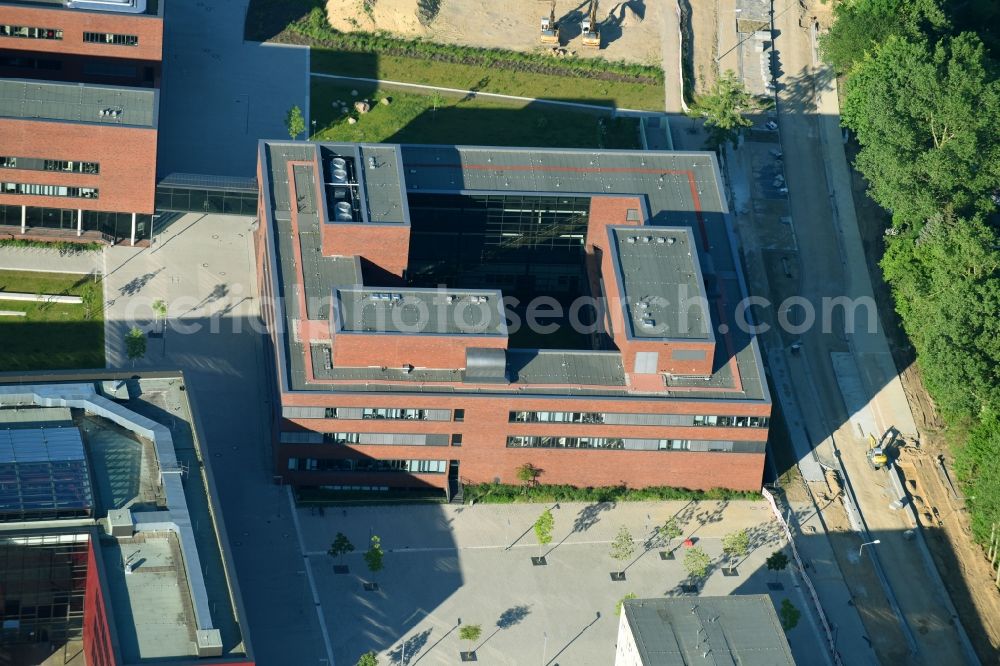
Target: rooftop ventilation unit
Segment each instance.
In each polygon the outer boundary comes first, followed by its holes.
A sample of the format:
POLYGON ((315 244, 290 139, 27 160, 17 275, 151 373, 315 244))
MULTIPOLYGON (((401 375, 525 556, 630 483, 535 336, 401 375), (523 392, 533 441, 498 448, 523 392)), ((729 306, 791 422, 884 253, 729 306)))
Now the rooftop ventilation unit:
POLYGON ((335 185, 346 185, 348 182, 348 174, 346 169, 334 167, 331 174, 331 182, 335 185))
POLYGON ((636 237, 632 236, 628 236, 625 241, 630 244, 634 244, 636 241, 636 237))
POLYGON ((651 328, 655 326, 655 320, 654 320, 650 318, 643 318, 641 321, 642 326, 649 328, 651 328))
POLYGON ((350 202, 343 201, 336 204, 335 209, 335 221, 353 221, 352 206, 350 202))
POLYGON ((445 297, 445 299, 447 304, 451 304, 454 302, 455 298, 453 295, 449 295, 445 297))
POLYGON ((643 243, 647 243, 651 242, 652 238, 649 236, 645 236, 641 239, 643 243))
POLYGON ((334 157, 331 161, 331 165, 333 170, 342 169, 346 170, 346 165, 347 163, 345 159, 341 157, 334 157))
POLYGON ((665 238, 661 236, 656 238, 656 243, 659 244, 664 244, 665 242, 665 238))
POLYGON ((668 245, 672 245, 676 243, 676 238, 674 237, 669 237, 665 240, 668 245))

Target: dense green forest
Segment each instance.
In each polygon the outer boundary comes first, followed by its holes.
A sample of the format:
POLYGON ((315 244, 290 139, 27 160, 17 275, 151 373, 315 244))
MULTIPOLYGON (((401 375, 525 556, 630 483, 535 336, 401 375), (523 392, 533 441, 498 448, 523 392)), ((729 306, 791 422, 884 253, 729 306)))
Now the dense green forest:
POLYGON ((993 523, 1000 523, 1000 212, 1000 64, 1000 4, 990 0, 842 0, 835 10, 835 23, 821 41, 823 56, 845 79, 842 122, 854 131, 861 148, 854 165, 869 181, 869 195, 892 214, 892 227, 881 264, 905 330, 915 349, 924 380, 946 424, 954 446, 956 471, 966 493, 975 540, 987 543, 993 523))

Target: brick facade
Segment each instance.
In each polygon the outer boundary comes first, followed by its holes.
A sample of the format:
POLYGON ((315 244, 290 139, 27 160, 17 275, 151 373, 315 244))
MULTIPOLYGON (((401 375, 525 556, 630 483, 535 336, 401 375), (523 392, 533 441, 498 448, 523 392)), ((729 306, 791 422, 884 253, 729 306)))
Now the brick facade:
POLYGON ((0 37, 0 49, 13 49, 30 52, 125 58, 158 62, 162 60, 163 40, 163 19, 159 16, 73 10, 56 7, 51 8, 4 5, 0 7, 0 24, 63 30, 63 37, 59 40, 0 37), (138 45, 132 46, 88 43, 83 40, 83 32, 112 33, 138 36, 138 45))
MULTIPOLYGON (((506 442, 509 435, 581 436, 656 439, 699 439, 767 442, 768 428, 740 428, 552 423, 509 423, 509 411, 562 411, 643 414, 698 414, 769 417, 771 405, 755 403, 721 405, 712 401, 669 401, 653 398, 601 399, 597 398, 535 397, 516 394, 502 396, 363 393, 283 393, 281 405, 300 406, 448 409, 464 409, 463 421, 320 419, 281 419, 281 431, 396 433, 462 435, 461 447, 377 445, 277 444, 275 468, 290 481, 312 485, 332 483, 357 484, 363 475, 371 483, 392 485, 408 475, 393 474, 371 475, 288 471, 288 457, 459 460, 461 480, 473 483, 490 482, 498 478, 505 483, 516 483, 516 468, 528 461, 545 471, 540 482, 579 485, 670 486, 707 489, 719 486, 750 491, 760 487, 765 455, 717 452, 507 448, 506 442)), ((418 482, 444 488, 444 474, 419 475, 418 482)))
POLYGON ((154 213, 157 143, 157 130, 150 128, 119 127, 107 125, 63 123, 39 120, 0 119, 0 155, 9 156, 100 163, 100 174, 90 174, 14 169, 0 169, 0 181, 100 188, 97 199, 0 194, 0 204, 116 212, 154 213))

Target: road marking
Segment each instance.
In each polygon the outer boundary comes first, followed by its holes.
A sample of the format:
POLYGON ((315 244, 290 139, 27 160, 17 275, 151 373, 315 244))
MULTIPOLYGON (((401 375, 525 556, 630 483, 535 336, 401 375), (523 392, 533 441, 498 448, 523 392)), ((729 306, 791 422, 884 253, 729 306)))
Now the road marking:
POLYGON ((335 666, 331 642, 314 578, 311 563, 309 559, 310 555, 305 550, 305 545, 300 526, 293 494, 291 486, 286 486, 287 494, 291 513, 299 545, 299 549, 304 561, 305 571, 310 588, 326 651, 329 666, 335 666))

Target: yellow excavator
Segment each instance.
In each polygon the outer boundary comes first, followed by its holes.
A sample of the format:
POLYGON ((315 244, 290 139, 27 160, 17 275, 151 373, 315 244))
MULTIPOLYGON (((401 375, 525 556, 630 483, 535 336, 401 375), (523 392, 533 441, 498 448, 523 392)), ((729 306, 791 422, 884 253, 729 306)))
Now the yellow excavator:
POLYGON ((600 34, 597 20, 598 0, 590 0, 589 10, 587 16, 581 23, 582 42, 585 47, 600 48, 601 44, 600 34))
POLYGON ((869 442, 869 446, 866 457, 872 469, 877 471, 889 464, 888 451, 895 440, 896 434, 895 429, 891 428, 883 434, 881 439, 877 441, 873 435, 869 434, 868 438, 869 442))
POLYGON ((550 0, 550 16, 541 18, 540 42, 548 44, 559 44, 559 30, 555 15, 555 0, 550 0))

